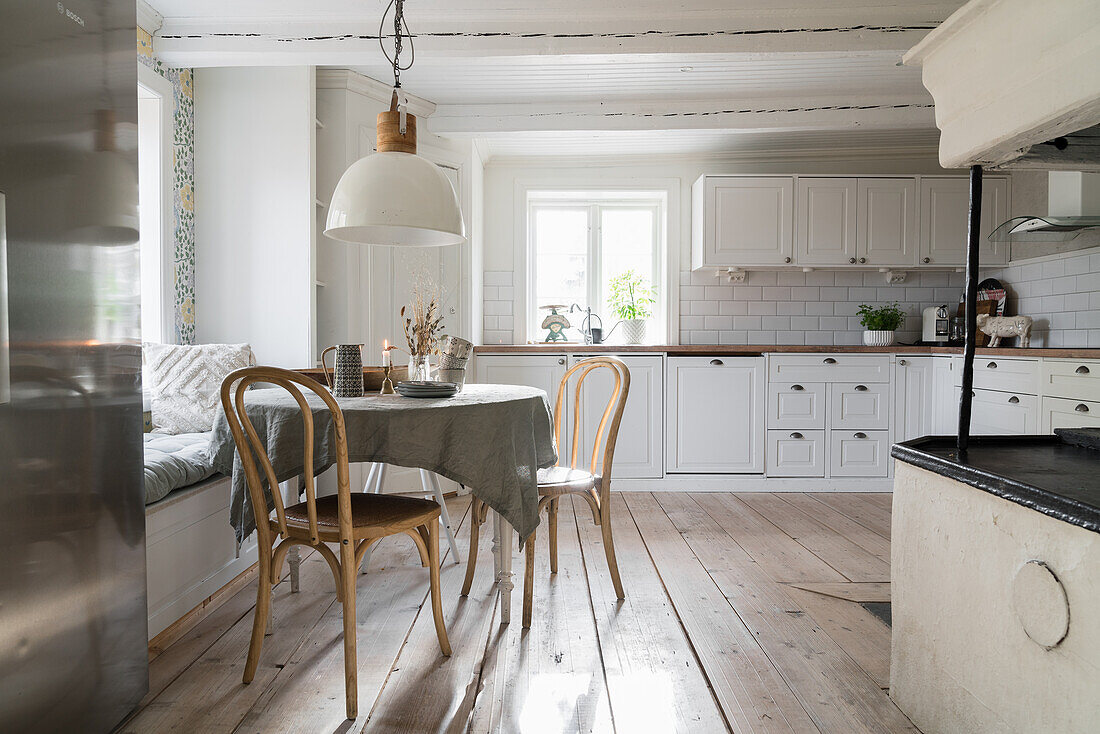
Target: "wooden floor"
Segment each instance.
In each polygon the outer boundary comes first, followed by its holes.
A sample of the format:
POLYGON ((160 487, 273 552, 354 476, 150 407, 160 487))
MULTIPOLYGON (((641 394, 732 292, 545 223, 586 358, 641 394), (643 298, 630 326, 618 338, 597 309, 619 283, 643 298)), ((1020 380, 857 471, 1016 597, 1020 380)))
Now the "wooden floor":
MULTIPOLYGON (((328 568, 316 553, 302 560, 301 591, 292 595, 285 581, 276 588, 274 633, 267 637, 254 683, 241 685, 255 593, 251 584, 150 662, 150 694, 120 731, 129 732, 651 732, 916 732, 887 696, 890 629, 858 603, 889 600, 890 495, 884 494, 629 494, 614 495, 614 532, 627 600, 616 602, 598 531, 584 502, 563 501, 559 529, 559 574, 549 575, 545 533, 538 537, 534 621, 530 631, 520 629, 522 554, 515 555, 516 587, 511 625, 502 628, 493 587, 490 541, 483 533, 477 578, 469 598, 458 597, 464 568, 446 562, 442 576, 444 607, 454 657, 441 658, 427 599, 427 575, 409 538, 396 537, 381 542, 358 586, 359 720, 345 721, 340 609, 328 568)), ((462 517, 460 549, 468 546, 468 500, 452 499, 452 517, 462 517)))

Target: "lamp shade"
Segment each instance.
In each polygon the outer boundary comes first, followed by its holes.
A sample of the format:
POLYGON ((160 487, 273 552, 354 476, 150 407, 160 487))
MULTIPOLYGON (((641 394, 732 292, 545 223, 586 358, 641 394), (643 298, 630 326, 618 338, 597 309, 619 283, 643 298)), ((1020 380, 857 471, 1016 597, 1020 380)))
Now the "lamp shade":
POLYGON ((329 209, 324 234, 331 238, 350 243, 397 246, 440 246, 458 244, 466 242, 464 222, 456 193, 448 178, 437 165, 413 153, 387 151, 372 154, 360 159, 347 169, 336 186, 329 209))

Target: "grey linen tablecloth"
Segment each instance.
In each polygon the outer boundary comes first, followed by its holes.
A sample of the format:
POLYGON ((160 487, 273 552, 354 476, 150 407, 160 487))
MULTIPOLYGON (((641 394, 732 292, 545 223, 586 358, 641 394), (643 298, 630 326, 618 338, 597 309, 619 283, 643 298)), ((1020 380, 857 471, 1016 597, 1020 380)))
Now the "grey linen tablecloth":
MULTIPOLYGON (((462 484, 510 523, 523 540, 538 526, 537 468, 553 465, 557 460, 551 415, 545 391, 529 387, 470 384, 454 397, 442 399, 405 398, 397 395, 336 398, 344 414, 350 462, 375 462, 426 469, 462 484)), ((245 401, 247 414, 266 447, 279 483, 303 473, 303 420, 298 406, 291 395, 280 387, 247 391, 245 401)), ((218 413, 211 442, 214 469, 232 477, 230 519, 239 544, 256 528, 248 495, 245 474, 224 414, 218 413)), ((336 463, 336 445, 330 413, 319 397, 306 394, 314 415, 314 475, 336 463)), ((274 507, 266 486, 268 511, 274 507)))

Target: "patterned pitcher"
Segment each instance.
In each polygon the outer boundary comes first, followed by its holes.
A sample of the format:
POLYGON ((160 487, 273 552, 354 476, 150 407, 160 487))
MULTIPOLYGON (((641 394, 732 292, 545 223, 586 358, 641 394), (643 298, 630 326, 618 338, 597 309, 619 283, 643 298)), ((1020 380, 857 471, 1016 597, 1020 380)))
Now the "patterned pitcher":
POLYGON ((326 348, 321 355, 321 364, 329 388, 335 397, 362 397, 364 393, 362 349, 363 344, 341 344, 326 348), (330 372, 325 362, 326 353, 336 350, 334 369, 330 372))

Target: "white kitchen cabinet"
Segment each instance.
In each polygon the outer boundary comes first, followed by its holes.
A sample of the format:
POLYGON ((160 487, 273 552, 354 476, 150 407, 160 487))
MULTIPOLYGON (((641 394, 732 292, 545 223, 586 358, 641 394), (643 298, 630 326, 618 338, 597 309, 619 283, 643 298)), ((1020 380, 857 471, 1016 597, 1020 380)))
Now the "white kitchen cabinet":
MULTIPOLYGON (((973 395, 970 433, 975 436, 984 435, 1036 435, 1039 431, 1039 401, 1038 396, 981 389, 974 389, 973 395)), ((955 389, 956 395, 961 395, 961 389, 955 389)))
MULTIPOLYGON (((969 180, 965 178, 922 178, 921 183, 920 264, 937 266, 964 266, 967 249, 969 212, 969 180)), ((1008 263, 1008 244, 1004 242, 989 242, 988 235, 1007 218, 1008 181, 1004 179, 984 179, 983 186, 979 256, 982 266, 1004 264, 1008 263)))
POLYGON ((767 425, 769 429, 785 429, 789 428, 808 429, 822 429, 825 425, 826 387, 824 383, 789 383, 771 382, 768 386, 767 411, 767 425))
POLYGON ((797 182, 795 236, 795 263, 802 265, 830 265, 849 262, 857 256, 856 220, 857 178, 800 178, 797 182))
POLYGON ((935 402, 933 398, 935 357, 927 356, 903 356, 896 359, 894 387, 895 393, 895 408, 894 434, 896 443, 937 434, 934 420, 935 402))
POLYGON ((693 185, 693 264, 693 268, 711 267, 784 265, 793 262, 793 234, 794 178, 790 177, 703 176, 693 185))
POLYGON ((918 256, 917 193, 916 180, 912 178, 860 178, 858 185, 857 218, 857 264, 870 266, 909 267, 916 265, 918 256))
POLYGON ((889 470, 889 450, 890 444, 888 431, 862 431, 832 430, 829 434, 829 476, 834 477, 887 477, 889 470))
POLYGON ((568 358, 565 353, 553 354, 477 355, 474 360, 474 370, 477 384, 498 384, 530 386, 546 391, 552 410, 560 382, 568 368, 568 358))
POLYGON ((823 477, 825 473, 826 434, 824 430, 806 430, 800 431, 778 430, 767 430, 767 476, 782 477, 823 477))
POLYGON ((764 358, 726 357, 669 357, 667 362, 666 411, 666 470, 671 473, 762 473, 764 466, 764 358))
POLYGON ((1100 427, 1100 402, 1063 398, 1043 397, 1042 404, 1041 433, 1050 434, 1057 428, 1073 428, 1100 427))
POLYGON ((932 435, 949 435, 956 434, 958 429, 959 407, 958 395, 954 389, 956 364, 952 357, 940 356, 933 358, 932 371, 932 435))
POLYGON ((888 430, 891 398, 889 383, 834 383, 829 385, 829 425, 831 429, 888 430))
MULTIPOLYGON (((664 470, 664 359, 660 356, 614 355, 623 361, 630 372, 630 386, 616 445, 612 474, 613 478, 661 478, 664 470)), ((592 454, 594 438, 614 385, 614 378, 608 370, 600 369, 590 374, 585 380, 581 396, 581 438, 584 451, 578 459, 578 466, 588 469, 592 454)), ((570 365, 595 355, 584 354, 571 356, 570 365)), ((605 444, 601 443, 599 466, 602 471, 602 448, 605 444)), ((606 441, 606 432, 601 441, 606 441)))
MULTIPOLYGON (((1016 358, 1005 358, 997 356, 976 355, 973 364, 973 388, 1038 395, 1040 382, 1040 365, 1038 359, 1016 358)), ((956 386, 962 386, 963 357, 955 357, 954 377, 956 386)))
POLYGON ((1041 390, 1043 395, 1090 401, 1100 401, 1100 362, 1086 360, 1044 359, 1041 366, 1041 390))

